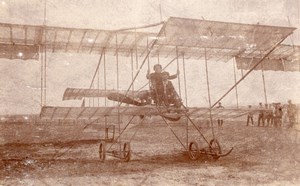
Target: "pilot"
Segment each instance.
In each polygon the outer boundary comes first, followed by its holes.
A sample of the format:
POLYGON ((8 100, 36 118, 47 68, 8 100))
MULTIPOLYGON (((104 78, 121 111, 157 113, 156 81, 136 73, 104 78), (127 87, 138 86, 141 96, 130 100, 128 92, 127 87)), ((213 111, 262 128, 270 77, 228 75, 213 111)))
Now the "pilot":
POLYGON ((162 71, 162 67, 160 64, 157 64, 153 66, 154 71, 155 72, 150 74, 149 69, 146 76, 148 80, 149 78, 150 80, 150 85, 151 83, 150 89, 152 98, 154 99, 155 103, 162 104, 164 103, 167 107, 168 105, 169 107, 168 94, 170 98, 170 96, 173 95, 175 90, 172 84, 169 80, 171 80, 177 78, 179 71, 177 71, 177 73, 173 75, 169 75, 169 73, 164 71, 162 71))

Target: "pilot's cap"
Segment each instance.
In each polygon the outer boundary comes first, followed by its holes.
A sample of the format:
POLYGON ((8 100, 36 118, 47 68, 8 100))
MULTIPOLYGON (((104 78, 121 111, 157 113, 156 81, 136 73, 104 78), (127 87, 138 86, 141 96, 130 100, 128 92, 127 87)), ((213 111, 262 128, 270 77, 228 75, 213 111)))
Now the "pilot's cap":
POLYGON ((156 64, 153 66, 153 70, 154 70, 158 67, 160 67, 162 70, 162 66, 160 64, 156 64))

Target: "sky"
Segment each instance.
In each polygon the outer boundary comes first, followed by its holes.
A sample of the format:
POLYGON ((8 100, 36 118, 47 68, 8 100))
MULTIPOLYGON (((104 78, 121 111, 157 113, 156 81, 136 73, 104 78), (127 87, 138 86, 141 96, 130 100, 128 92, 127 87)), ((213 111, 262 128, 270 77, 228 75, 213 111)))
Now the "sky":
MULTIPOLYGON (((64 0, 18 0, 0 0, 0 23, 11 23, 54 26, 102 29, 117 29, 150 24, 166 20, 171 16, 219 21, 267 25, 298 27, 297 31, 284 42, 300 45, 300 0, 294 0, 175 0, 64 0)), ((0 114, 16 114, 39 113, 40 109, 40 62, 32 60, 23 61, 17 60, 0 59, 0 114)), ((54 106, 80 106, 80 101, 62 101, 63 92, 68 87, 88 88, 99 59, 98 55, 50 53, 47 56, 48 65, 47 70, 47 105, 54 106)), ((300 104, 298 93, 300 89, 300 72, 277 72, 265 71, 265 77, 268 102, 281 102, 286 103, 289 98, 300 104)), ((187 74, 188 106, 208 107, 208 99, 204 63, 190 59, 187 64, 187 74)), ((234 84, 232 60, 226 63, 218 63, 211 61, 208 65, 212 104, 217 100, 234 84)), ((261 72, 257 71, 250 74, 238 87, 239 105, 251 104, 255 105, 265 100, 261 72)), ((129 59, 121 58, 122 63, 121 67, 122 71, 120 74, 122 78, 121 88, 127 89, 131 79, 122 77, 128 77, 129 59)), ((110 74, 109 79, 111 88, 116 88, 114 72, 114 57, 107 58, 111 61, 109 69, 110 74)), ((225 107, 235 105, 236 101, 235 92, 231 92, 222 102, 225 107)), ((140 86, 147 81, 142 75, 137 78, 136 87, 140 86)), ((176 73, 176 67, 172 66, 167 70, 172 73, 176 73)), ((181 84, 183 86, 183 74, 181 69, 181 84)), ((237 78, 241 78, 241 72, 237 71, 237 78)), ((141 74, 146 74, 147 69, 142 69, 141 74)), ((169 59, 162 59, 162 63, 167 63, 169 59)), ((156 63, 157 59, 151 59, 152 64, 156 63)), ((175 80, 174 85, 179 90, 178 84, 175 80)))

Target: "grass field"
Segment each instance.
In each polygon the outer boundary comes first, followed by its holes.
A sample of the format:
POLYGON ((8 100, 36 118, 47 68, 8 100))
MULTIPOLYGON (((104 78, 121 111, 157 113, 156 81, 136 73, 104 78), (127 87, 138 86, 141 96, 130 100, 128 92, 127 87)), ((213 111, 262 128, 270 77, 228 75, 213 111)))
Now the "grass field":
MULTIPOLYGON (((1 168, 0 173, 1 185, 300 185, 300 140, 299 131, 295 129, 256 127, 246 127, 244 123, 236 122, 225 122, 222 128, 215 128, 214 132, 224 151, 234 148, 231 154, 216 161, 209 157, 203 156, 198 160, 194 161, 190 160, 185 150, 165 124, 158 122, 132 126, 122 137, 122 141, 129 141, 137 129, 138 131, 131 141, 132 156, 131 161, 127 162, 108 156, 104 162, 100 162, 98 156, 98 149, 99 143, 73 143, 13 144, 0 146, 1 168)), ((186 126, 179 124, 172 124, 172 128, 186 147, 186 126)), ((201 147, 205 147, 206 143, 190 125, 189 130, 189 141, 194 140, 198 142, 201 147)), ((203 128, 203 133, 209 141, 213 136, 210 129, 203 128)))

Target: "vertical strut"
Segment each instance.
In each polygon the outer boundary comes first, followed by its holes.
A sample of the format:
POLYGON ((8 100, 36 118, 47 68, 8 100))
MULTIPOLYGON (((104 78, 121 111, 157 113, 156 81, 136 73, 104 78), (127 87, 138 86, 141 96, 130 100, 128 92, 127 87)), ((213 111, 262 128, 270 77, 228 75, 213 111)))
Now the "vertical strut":
POLYGON ((47 43, 47 32, 46 25, 47 9, 47 0, 45 0, 44 3, 44 19, 43 24, 44 28, 43 26, 44 32, 44 49, 43 47, 44 51, 43 50, 44 54, 44 57, 42 62, 43 64, 42 69, 43 67, 43 72, 42 77, 43 75, 42 81, 43 79, 42 88, 42 95, 43 93, 42 99, 43 97, 42 104, 43 106, 46 105, 46 91, 47 85, 46 78, 47 74, 46 69, 47 71, 46 63, 47 57, 46 53, 47 47, 46 49, 47 43))
MULTIPOLYGON (((98 79, 97 84, 97 92, 99 96, 100 89, 99 91, 100 87, 100 69, 98 69, 98 75, 97 73, 98 78, 96 79, 98 79)), ((98 102, 97 106, 98 105, 99 108, 100 104, 100 99, 99 101, 100 97, 98 96, 97 95, 98 100, 97 98, 98 102)))
POLYGON ((103 52, 103 56, 104 60, 103 58, 104 65, 103 69, 104 73, 103 72, 104 84, 105 98, 105 106, 107 106, 107 98, 106 94, 107 92, 107 88, 106 83, 107 85, 106 76, 106 52, 104 47, 103 52))
POLYGON ((41 107, 43 107, 44 106, 43 101, 43 86, 44 88, 43 83, 44 83, 43 76, 43 52, 41 52, 42 50, 40 45, 39 51, 40 49, 41 58, 40 56, 41 64, 41 101, 40 99, 41 103, 41 107))
POLYGON ((188 106, 187 99, 188 95, 187 97, 187 92, 186 77, 186 73, 185 64, 185 60, 184 53, 182 54, 183 62, 183 66, 184 80, 185 94, 185 104, 187 108, 188 106))
POLYGON ((138 69, 138 53, 137 44, 137 40, 136 33, 137 35, 136 30, 135 28, 135 51, 136 57, 135 55, 136 59, 136 69, 138 69))
POLYGON ((44 100, 44 105, 46 105, 47 89, 47 53, 46 46, 45 44, 44 53, 44 98, 43 96, 44 100))
MULTIPOLYGON (((116 62, 117 78, 117 91, 119 94, 119 63, 118 48, 118 36, 116 32, 116 62)), ((119 134, 120 150, 121 152, 121 136, 120 138, 121 133, 121 129, 120 116, 120 105, 118 102, 118 120, 119 130, 119 134)), ((119 99, 118 101, 120 101, 119 99)))
MULTIPOLYGON (((178 56, 179 58, 178 53, 178 49, 176 45, 176 53, 177 67, 177 72, 179 71, 179 66, 180 68, 179 64, 179 61, 178 56)), ((178 78, 178 79, 179 93, 181 99, 181 91, 180 80, 180 76, 177 74, 178 78)))
MULTIPOLYGON (((150 72, 150 58, 148 54, 147 61, 148 66, 146 67, 148 67, 147 72, 147 73, 150 72)), ((147 51, 149 51, 149 39, 147 35, 147 51)), ((150 77, 148 80, 149 89, 149 91, 151 87, 150 82, 150 77)))
MULTIPOLYGON (((184 53, 182 53, 183 66, 184 80, 185 100, 185 106, 188 107, 187 100, 187 92, 186 77, 185 62, 184 53)), ((188 146, 188 140, 189 142, 188 138, 189 139, 188 131, 188 127, 189 121, 190 120, 186 119, 186 138, 187 148, 188 146)))
POLYGON ((209 108, 210 116, 210 120, 212 128, 212 129, 213 139, 215 135, 214 134, 214 129, 212 117, 211 107, 211 103, 210 88, 209 84, 208 69, 207 58, 206 51, 206 47, 205 49, 205 59, 206 75, 207 86, 208 96, 209 104, 210 110, 209 108))
MULTIPOLYGON (((131 80, 133 81, 134 75, 134 66, 133 62, 134 64, 133 59, 133 51, 131 50, 130 54, 131 52, 131 80)), ((133 91, 134 89, 134 83, 133 83, 132 88, 133 91)))

